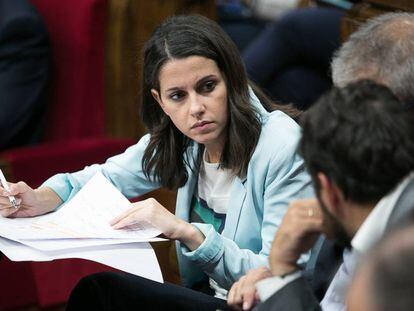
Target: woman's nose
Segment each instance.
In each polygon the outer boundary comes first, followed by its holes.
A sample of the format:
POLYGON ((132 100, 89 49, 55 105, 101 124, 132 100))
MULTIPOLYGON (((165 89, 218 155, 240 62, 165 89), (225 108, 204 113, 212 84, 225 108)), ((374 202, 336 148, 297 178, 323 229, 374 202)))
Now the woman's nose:
POLYGON ((205 108, 199 97, 195 95, 196 96, 190 96, 190 111, 191 115, 197 117, 204 112, 205 108))

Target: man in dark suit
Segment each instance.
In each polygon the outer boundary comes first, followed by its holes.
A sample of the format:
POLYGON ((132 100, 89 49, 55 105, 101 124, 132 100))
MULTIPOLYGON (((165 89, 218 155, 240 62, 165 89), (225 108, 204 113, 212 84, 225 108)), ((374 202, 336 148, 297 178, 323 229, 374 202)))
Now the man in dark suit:
POLYGON ((33 144, 39 140, 41 134, 46 105, 46 90, 49 79, 50 53, 47 33, 42 20, 28 0, 0 0, 0 151, 19 146, 33 144))
POLYGON ((318 200, 313 199, 297 201, 292 203, 276 234, 269 259, 270 269, 267 274, 262 271, 253 270, 233 286, 229 294, 229 304, 247 309, 251 308, 255 287, 262 301, 257 310, 317 310, 321 307, 325 310, 344 310, 346 290, 357 262, 386 231, 397 223, 414 207, 413 202, 414 179, 411 173, 414 169, 414 126, 400 101, 385 87, 369 81, 360 81, 341 89, 335 88, 324 96, 308 111, 303 120, 303 133, 299 146, 299 150, 312 177, 318 200), (301 254, 309 250, 320 233, 324 233, 328 238, 333 239, 345 247, 344 260, 337 272, 320 306, 309 285, 305 280, 297 263, 301 254))

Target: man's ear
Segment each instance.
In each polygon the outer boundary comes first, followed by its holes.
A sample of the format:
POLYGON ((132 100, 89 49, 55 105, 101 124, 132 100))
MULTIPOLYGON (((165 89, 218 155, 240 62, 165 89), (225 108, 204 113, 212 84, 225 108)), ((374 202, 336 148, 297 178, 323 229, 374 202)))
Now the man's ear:
POLYGON ((324 173, 320 172, 317 176, 320 187, 320 197, 322 201, 331 214, 339 216, 342 214, 342 209, 340 208, 344 199, 342 191, 338 187, 335 183, 328 178, 324 173))
POLYGON ((151 89, 151 94, 153 97, 158 103, 164 112, 164 113, 168 115, 164 108, 164 104, 163 103, 160 95, 158 91, 154 89, 151 89))

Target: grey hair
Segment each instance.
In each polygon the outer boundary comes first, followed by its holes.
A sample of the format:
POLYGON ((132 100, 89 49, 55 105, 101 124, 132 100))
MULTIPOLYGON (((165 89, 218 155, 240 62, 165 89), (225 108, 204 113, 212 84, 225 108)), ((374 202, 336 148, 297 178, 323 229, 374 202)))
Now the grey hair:
POLYGON ((354 33, 350 37, 335 54, 331 65, 333 82, 337 87, 342 87, 353 81, 361 79, 370 79, 386 85, 394 92, 397 97, 406 102, 414 102, 414 14, 410 13, 387 13, 371 19, 363 25, 354 33))

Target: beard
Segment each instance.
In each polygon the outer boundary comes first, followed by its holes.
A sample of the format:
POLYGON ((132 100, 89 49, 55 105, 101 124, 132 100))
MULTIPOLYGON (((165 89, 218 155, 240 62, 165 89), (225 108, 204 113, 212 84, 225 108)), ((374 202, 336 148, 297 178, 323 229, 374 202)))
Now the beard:
POLYGON ((330 239, 337 245, 343 248, 351 249, 351 239, 347 233, 343 225, 335 216, 331 214, 321 200, 319 200, 324 217, 324 221, 327 225, 326 224, 327 229, 326 236, 330 239))

